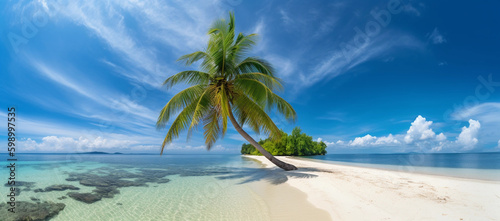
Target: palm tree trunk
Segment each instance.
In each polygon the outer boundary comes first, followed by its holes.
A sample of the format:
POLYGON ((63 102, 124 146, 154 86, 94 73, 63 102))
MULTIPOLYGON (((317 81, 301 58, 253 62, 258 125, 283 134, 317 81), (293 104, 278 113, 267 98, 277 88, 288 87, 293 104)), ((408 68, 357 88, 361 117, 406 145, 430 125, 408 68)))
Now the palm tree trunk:
POLYGON ((278 159, 271 154, 267 151, 257 142, 249 135, 243 130, 234 117, 231 108, 229 108, 229 117, 233 125, 238 132, 263 155, 274 164, 279 167, 287 171, 294 170, 298 170, 296 169, 298 168, 291 164, 286 163, 278 159))

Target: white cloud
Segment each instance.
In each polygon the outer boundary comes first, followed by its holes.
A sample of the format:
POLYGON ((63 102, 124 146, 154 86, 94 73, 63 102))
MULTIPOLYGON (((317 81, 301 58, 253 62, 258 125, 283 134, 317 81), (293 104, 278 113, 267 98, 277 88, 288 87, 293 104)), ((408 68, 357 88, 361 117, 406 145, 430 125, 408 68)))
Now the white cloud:
MULTIPOLYGON (((156 150, 159 154, 161 141, 162 140, 149 137, 134 136, 130 136, 119 134, 105 134, 103 137, 99 136, 82 136, 78 137, 56 136, 46 136, 37 141, 31 138, 22 139, 18 142, 19 150, 33 152, 62 152, 66 153, 96 151, 105 151, 109 152, 126 150, 136 152, 152 151, 156 150)), ((203 145, 195 146, 172 143, 165 146, 165 151, 189 151, 206 152, 206 147, 203 145)), ((211 152, 231 151, 221 145, 217 145, 211 149, 211 152)))
POLYGON ((404 139, 407 144, 417 141, 426 140, 435 137, 435 133, 433 131, 430 127, 431 126, 433 122, 432 121, 428 121, 420 115, 411 123, 411 125, 404 139))
POLYGON ((368 134, 362 137, 357 137, 352 141, 349 142, 349 145, 354 146, 364 146, 370 144, 377 139, 375 138, 377 137, 372 136, 368 134))
POLYGON ((282 21, 287 25, 291 23, 292 23, 292 19, 288 16, 288 14, 285 10, 281 9, 280 8, 279 12, 281 16, 282 21))
POLYGON ((436 140, 439 141, 443 141, 447 139, 447 137, 442 133, 440 133, 440 134, 436 136, 436 140))
POLYGON ((295 71, 295 66, 291 60, 280 56, 278 55, 268 55, 263 57, 272 64, 274 64, 277 76, 279 76, 282 78, 290 78, 293 73, 294 69, 295 71))
POLYGON ((465 151, 473 149, 478 142, 478 135, 481 125, 479 121, 470 119, 468 127, 463 127, 459 136, 457 136, 456 141, 450 141, 444 133, 436 134, 432 129, 433 122, 419 115, 411 124, 411 126, 405 134, 388 135, 379 137, 368 134, 362 137, 355 137, 353 140, 347 141, 328 142, 320 138, 317 139, 327 143, 329 147, 343 149, 352 149, 375 148, 375 147, 382 148, 389 151, 408 151, 431 152, 438 152, 443 151, 454 152, 465 151))
MULTIPOLYGON (((100 125, 78 125, 58 120, 37 117, 35 118, 25 114, 23 116, 16 119, 16 129, 22 132, 19 137, 21 146, 20 151, 25 151, 34 150, 42 152, 52 151, 59 152, 90 151, 93 149, 126 148, 140 150, 141 146, 154 146, 158 149, 162 142, 164 134, 157 131, 153 128, 129 128, 127 131, 116 127, 112 124, 100 125)), ((0 116, 5 115, 5 112, 0 111, 0 116)))
POLYGON ((446 43, 447 41, 444 37, 438 30, 436 27, 430 35, 429 38, 432 42, 434 44, 439 44, 446 43))
MULTIPOLYGON (((324 140, 320 137, 315 141, 318 142, 323 142, 328 146, 332 146, 336 144, 335 142, 329 142, 325 140, 324 140)), ((340 143, 340 140, 339 141, 340 143)))
MULTIPOLYGON (((500 102, 489 102, 463 108, 457 110, 451 114, 451 119, 459 121, 467 121, 470 119, 478 120, 481 124, 481 141, 487 144, 493 144, 497 142, 500 136, 500 130, 497 129, 500 128, 500 102)), ((489 91, 485 88, 479 93, 485 93, 485 91, 489 91)))
POLYGON ((461 144, 465 148, 462 150, 469 150, 473 149, 478 142, 477 136, 481 125, 478 121, 470 119, 469 122, 469 127, 463 126, 462 130, 457 139, 457 143, 461 144))
POLYGON ((19 141, 19 145, 21 149, 26 150, 32 150, 44 152, 61 152, 68 151, 75 152, 92 151, 97 149, 101 149, 120 148, 120 149, 127 148, 132 145, 137 143, 137 141, 127 140, 108 139, 100 137, 97 137, 93 139, 82 137, 76 139, 69 137, 47 136, 42 138, 41 142, 37 142, 28 137, 28 139, 19 141))
POLYGON ((386 144, 397 144, 400 142, 391 134, 388 135, 390 136, 381 137, 376 140, 375 144, 379 145, 386 144))
POLYGON ((348 145, 353 146, 365 146, 384 145, 392 145, 400 143, 391 133, 387 136, 380 137, 372 136, 368 134, 362 137, 356 137, 355 139, 348 142, 348 145))
MULTIPOLYGON (((244 33, 247 34, 255 34, 259 35, 260 38, 264 38, 263 37, 265 29, 266 28, 265 23, 263 19, 260 19, 249 33, 244 33)), ((261 43, 262 45, 262 42, 258 42, 261 43)))

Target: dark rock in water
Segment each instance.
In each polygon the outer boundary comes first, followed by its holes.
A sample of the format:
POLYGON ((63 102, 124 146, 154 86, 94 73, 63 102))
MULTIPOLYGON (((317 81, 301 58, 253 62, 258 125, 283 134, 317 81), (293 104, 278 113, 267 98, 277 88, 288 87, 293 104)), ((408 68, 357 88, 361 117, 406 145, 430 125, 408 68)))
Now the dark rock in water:
MULTIPOLYGON (((19 187, 13 187, 15 188, 14 193, 15 191, 15 196, 20 196, 21 190, 19 187)), ((9 189, 9 193, 10 195, 10 191, 9 189)))
POLYGON ((31 190, 31 188, 35 186, 35 182, 17 181, 15 181, 15 185, 10 185, 7 183, 4 184, 5 187, 14 187, 15 189, 14 193, 15 191, 16 196, 19 196, 21 194, 21 187, 26 187, 22 189, 24 192, 24 190, 27 191, 31 190))
POLYGON ((156 183, 160 184, 169 182, 171 180, 164 177, 170 175, 179 174, 171 170, 151 169, 139 169, 139 173, 130 172, 126 170, 114 168, 102 167, 90 171, 87 173, 68 173, 67 181, 77 181, 82 185, 96 187, 91 193, 78 193, 74 192, 68 193, 68 196, 74 199, 87 203, 93 203, 102 199, 103 198, 112 198, 121 192, 117 188, 136 186, 148 186, 148 183, 156 183))
POLYGON ((15 213, 8 211, 9 205, 4 203, 0 203, 0 216, 2 221, 43 221, 48 220, 53 217, 57 215, 59 212, 65 208, 65 204, 61 203, 45 202, 32 203, 30 202, 20 201, 16 203, 15 213))
POLYGON ((44 190, 40 188, 34 190, 35 193, 40 192, 44 192, 44 190))
POLYGON ((80 180, 76 177, 70 177, 65 179, 68 181, 76 181, 80 180))
POLYGON ((41 200, 34 197, 30 197, 31 200, 37 202, 35 201, 39 201, 41 200))
POLYGON ((53 185, 49 186, 44 189, 45 192, 52 191, 56 191, 73 190, 77 190, 81 189, 72 185, 67 185, 61 184, 59 185, 53 185))
POLYGON ((114 187, 98 187, 91 192, 93 193, 80 193, 72 192, 68 193, 68 196, 76 200, 90 204, 98 201, 102 199, 103 198, 113 198, 115 194, 119 194, 121 192, 114 187))
MULTIPOLYGON (((15 186, 18 187, 22 187, 20 186, 24 187, 31 188, 35 186, 35 182, 19 181, 15 181, 15 186)), ((6 187, 10 187, 12 186, 7 183, 5 183, 4 186, 6 187)))
POLYGON ((120 206, 124 204, 120 203, 117 203, 116 205, 120 205, 120 206))
POLYGON ((62 197, 58 197, 57 199, 62 200, 62 199, 66 199, 68 197, 64 196, 60 196, 62 197))
POLYGON ((92 191, 94 193, 104 198, 112 198, 115 194, 119 194, 120 192, 119 190, 114 187, 97 187, 96 189, 92 191))
POLYGON ((156 182, 156 183, 161 184, 162 183, 166 183, 170 181, 170 179, 164 178, 162 179, 158 179, 156 182))
POLYGON ((80 180, 80 184, 87 186, 106 187, 120 187, 141 186, 145 186, 145 184, 141 183, 137 183, 132 181, 126 180, 121 180, 120 178, 112 177, 100 177, 98 176, 93 178, 80 180))
POLYGON ((88 193, 83 193, 69 192, 67 195, 72 198, 79 201, 89 204, 96 202, 102 199, 102 197, 96 194, 88 193))

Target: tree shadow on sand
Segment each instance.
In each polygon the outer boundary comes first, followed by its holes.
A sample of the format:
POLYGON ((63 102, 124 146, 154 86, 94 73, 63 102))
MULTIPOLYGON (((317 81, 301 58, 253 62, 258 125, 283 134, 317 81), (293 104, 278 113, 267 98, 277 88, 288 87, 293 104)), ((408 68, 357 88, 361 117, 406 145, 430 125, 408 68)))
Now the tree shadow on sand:
POLYGON ((300 168, 294 171, 284 171, 279 168, 241 168, 234 171, 229 174, 217 176, 217 178, 222 180, 227 179, 241 179, 243 180, 237 184, 242 184, 259 181, 265 181, 275 185, 283 184, 290 178, 312 179, 318 176, 309 172, 327 172, 313 168, 300 168))

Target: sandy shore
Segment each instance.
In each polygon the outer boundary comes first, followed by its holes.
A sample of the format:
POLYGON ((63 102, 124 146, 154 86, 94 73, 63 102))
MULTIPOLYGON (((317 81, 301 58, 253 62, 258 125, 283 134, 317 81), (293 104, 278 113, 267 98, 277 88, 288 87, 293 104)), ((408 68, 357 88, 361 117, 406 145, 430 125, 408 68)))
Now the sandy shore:
MULTIPOLYGON (((332 220, 500 220, 500 182, 475 180, 429 175, 338 165, 316 162, 290 157, 277 157, 300 168, 298 171, 285 172, 288 179, 285 183, 305 193, 309 202, 316 207, 326 211, 330 214, 332 220)), ((262 156, 244 156, 261 161, 267 168, 280 170, 262 156)))

